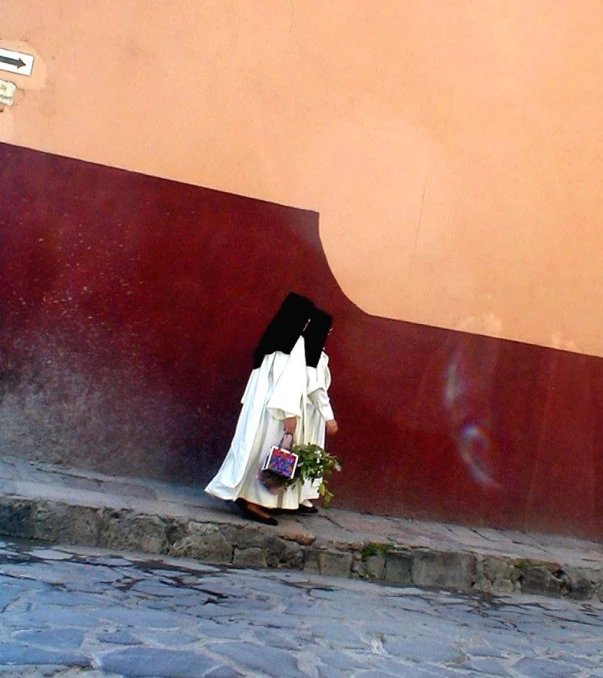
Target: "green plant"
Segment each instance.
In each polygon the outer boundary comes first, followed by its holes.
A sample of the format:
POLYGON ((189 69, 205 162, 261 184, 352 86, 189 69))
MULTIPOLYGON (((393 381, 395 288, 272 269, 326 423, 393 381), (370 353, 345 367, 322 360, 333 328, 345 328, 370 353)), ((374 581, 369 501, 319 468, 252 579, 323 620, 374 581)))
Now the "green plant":
POLYGON ((328 488, 328 482, 327 478, 331 475, 333 471, 341 471, 341 464, 338 458, 332 455, 319 445, 311 443, 295 445, 292 451, 299 456, 295 477, 293 482, 299 479, 302 482, 311 481, 309 482, 320 481, 318 490, 324 501, 324 506, 327 507, 332 500, 334 495, 328 488))
POLYGON ((393 548, 393 544, 389 543, 384 543, 368 542, 365 546, 362 551, 362 559, 365 560, 368 558, 375 556, 385 556, 385 554, 393 548))

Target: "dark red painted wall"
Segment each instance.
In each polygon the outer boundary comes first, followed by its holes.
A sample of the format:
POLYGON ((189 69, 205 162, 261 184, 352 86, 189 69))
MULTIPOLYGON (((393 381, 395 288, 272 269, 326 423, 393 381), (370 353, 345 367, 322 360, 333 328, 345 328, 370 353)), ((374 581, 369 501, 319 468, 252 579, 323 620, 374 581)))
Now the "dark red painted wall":
POLYGON ((603 360, 523 344, 367 316, 342 294, 327 265, 318 234, 318 214, 6 145, 0 147, 0 453, 47 459, 111 472, 143 475, 204 486, 227 450, 239 410, 239 400, 251 367, 251 352, 266 322, 290 289, 308 295, 336 317, 329 346, 334 378, 332 397, 341 430, 331 449, 344 460, 344 471, 332 481, 338 506, 383 513, 602 537, 603 430, 599 418, 603 397, 603 360))

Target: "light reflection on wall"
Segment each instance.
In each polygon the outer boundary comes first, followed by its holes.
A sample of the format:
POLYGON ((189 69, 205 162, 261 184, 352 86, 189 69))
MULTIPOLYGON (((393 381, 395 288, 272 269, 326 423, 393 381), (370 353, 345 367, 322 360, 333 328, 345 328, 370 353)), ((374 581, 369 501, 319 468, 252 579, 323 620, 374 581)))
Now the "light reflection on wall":
POLYGON ((458 345, 452 353, 446 369, 443 398, 449 424, 459 457, 467 468, 472 478, 484 488, 501 489, 501 484, 497 473, 498 461, 498 449, 493 440, 492 431, 492 408, 491 395, 493 370, 496 357, 492 350, 477 352, 471 341, 460 338, 458 345))

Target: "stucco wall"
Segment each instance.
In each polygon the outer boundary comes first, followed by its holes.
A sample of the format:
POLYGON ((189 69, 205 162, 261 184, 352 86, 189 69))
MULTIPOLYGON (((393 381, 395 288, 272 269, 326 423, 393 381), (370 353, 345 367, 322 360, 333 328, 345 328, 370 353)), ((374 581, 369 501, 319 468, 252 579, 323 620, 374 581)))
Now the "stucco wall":
POLYGON ((330 273, 319 237, 316 213, 0 143, 0 191, 10 197, 0 214, 0 454, 46 460, 113 473, 141 475, 203 487, 220 465, 230 444, 257 339, 287 291, 298 290, 335 315, 334 330, 327 344, 334 379, 330 392, 341 431, 327 446, 343 460, 343 471, 333 479, 337 505, 363 511, 602 537, 603 433, 599 415, 603 401, 603 359, 521 343, 366 315, 347 299, 330 273))
POLYGON ((603 141, 599 128, 603 102, 601 37, 603 22, 599 0, 532 0, 527 4, 509 0, 248 0, 238 3, 202 0, 79 2, 75 0, 4 0, 0 46, 36 54, 33 76, 5 75, 20 87, 14 105, 0 113, 0 140, 317 211, 320 215, 320 234, 332 272, 349 298, 368 313, 441 327, 454 328, 602 356, 599 303, 601 284, 603 141))
POLYGON ((203 483, 226 451, 247 369, 245 357, 259 328, 288 288, 306 292, 337 316, 330 348, 335 375, 333 394, 342 430, 332 449, 347 461, 335 483, 340 504, 355 509, 601 536, 603 341, 600 328, 603 141, 600 131, 603 17, 598 0, 472 0, 247 0, 237 3, 216 0, 108 0, 97 4, 63 0, 5 0, 2 5, 0 47, 35 55, 31 77, 0 71, 0 77, 19 86, 12 105, 0 108, 0 232, 2 271, 0 354, 0 453, 11 452, 130 472, 203 483), (215 263, 228 261, 242 284, 248 252, 257 264, 277 256, 280 274, 238 289, 222 277, 215 263), (239 317, 225 347, 220 334, 232 330, 224 311, 235 299, 239 317), (143 315, 125 292, 144 281, 143 315), (207 351, 207 364, 197 363, 198 348, 207 351), (118 462, 127 449, 128 468, 118 462))

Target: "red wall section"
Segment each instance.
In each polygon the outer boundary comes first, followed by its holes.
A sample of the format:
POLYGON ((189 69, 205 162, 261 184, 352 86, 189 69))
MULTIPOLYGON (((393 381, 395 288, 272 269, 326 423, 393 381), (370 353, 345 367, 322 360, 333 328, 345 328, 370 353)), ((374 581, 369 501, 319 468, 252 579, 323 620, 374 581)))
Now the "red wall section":
POLYGON ((603 396, 603 360, 524 344, 367 316, 344 297, 330 272, 320 242, 315 213, 0 144, 0 453, 59 461, 116 473, 128 473, 202 485, 212 476, 228 448, 257 337, 289 289, 308 295, 336 317, 328 347, 333 369, 332 397, 341 431, 331 446, 345 467, 333 481, 337 505, 366 511, 602 537, 603 430, 598 418, 603 396))

